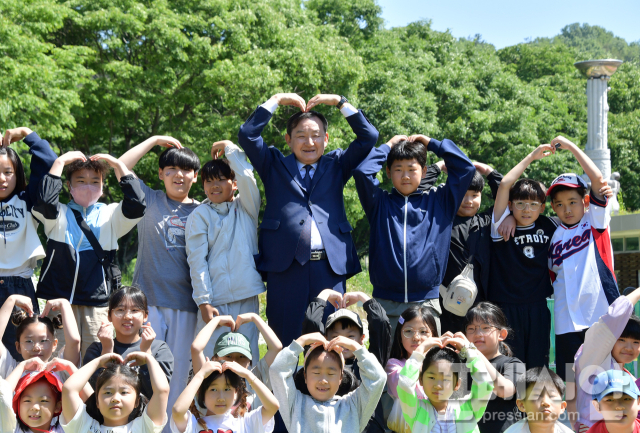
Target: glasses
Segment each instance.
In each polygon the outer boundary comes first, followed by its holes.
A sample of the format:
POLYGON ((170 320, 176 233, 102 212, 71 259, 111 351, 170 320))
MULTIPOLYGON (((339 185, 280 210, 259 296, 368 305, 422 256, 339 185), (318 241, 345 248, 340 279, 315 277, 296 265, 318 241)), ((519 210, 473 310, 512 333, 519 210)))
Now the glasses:
POLYGON ((46 339, 35 342, 31 340, 26 340, 23 344, 24 348, 27 350, 32 350, 37 346, 43 349, 44 349, 48 348, 51 344, 51 340, 47 339, 46 339))
POLYGON ((537 202, 534 202, 528 203, 520 201, 516 201, 515 203, 514 201, 514 207, 518 210, 524 210, 528 207, 531 211, 536 211, 540 209, 541 203, 537 202))
POLYGON ((114 316, 118 318, 121 318, 126 316, 127 314, 133 317, 142 316, 144 311, 136 309, 134 310, 117 309, 113 311, 114 316))
POLYGON ((407 328, 402 330, 402 335, 406 338, 408 339, 413 337, 414 335, 419 334, 420 337, 428 337, 432 334, 431 333, 427 328, 421 328, 417 330, 413 330, 412 328, 407 328))
POLYGON ((466 328, 466 334, 470 335, 477 334, 487 335, 497 328, 493 326, 470 326, 466 328))

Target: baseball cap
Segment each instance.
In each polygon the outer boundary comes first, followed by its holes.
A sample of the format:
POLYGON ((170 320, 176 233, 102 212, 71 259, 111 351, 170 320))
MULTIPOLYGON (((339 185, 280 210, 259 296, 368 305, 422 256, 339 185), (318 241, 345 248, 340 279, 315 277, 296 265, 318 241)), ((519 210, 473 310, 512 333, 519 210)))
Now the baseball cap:
POLYGON ((548 189, 546 195, 549 196, 554 188, 560 185, 563 185, 572 188, 583 188, 588 189, 588 185, 581 177, 574 173, 566 173, 562 174, 555 178, 551 185, 548 189))
MULTIPOLYGON (((12 402, 14 413, 19 415, 19 403, 22 392, 30 385, 43 378, 45 378, 51 385, 54 390, 61 394, 63 385, 59 378, 53 373, 49 371, 33 371, 27 373, 20 378, 16 386, 15 393, 12 402)), ((55 412, 54 416, 60 415, 61 411, 55 412)))
POLYGON ((619 370, 608 370, 598 374, 594 380, 593 385, 593 391, 592 395, 594 400, 600 402, 602 398, 612 393, 617 392, 626 394, 634 398, 638 398, 640 396, 640 392, 633 378, 627 372, 619 370))
POLYGON ((363 325, 361 320, 358 314, 350 310, 344 308, 338 310, 330 315, 327 319, 325 327, 325 330, 331 327, 333 323, 340 319, 346 319, 351 321, 363 331, 363 325))
POLYGON ((239 353, 245 356, 250 360, 252 360, 251 348, 248 339, 243 334, 234 332, 225 332, 217 340, 214 349, 214 355, 221 357, 234 353, 239 353))

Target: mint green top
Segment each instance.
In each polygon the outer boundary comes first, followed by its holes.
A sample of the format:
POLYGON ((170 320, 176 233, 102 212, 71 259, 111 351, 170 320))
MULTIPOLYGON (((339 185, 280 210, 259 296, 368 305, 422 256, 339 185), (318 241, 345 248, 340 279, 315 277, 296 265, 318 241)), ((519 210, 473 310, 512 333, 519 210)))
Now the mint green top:
MULTIPOLYGON (((475 349, 468 349, 468 355, 467 366, 471 372, 472 378, 471 393, 469 397, 463 400, 452 400, 447 403, 453 410, 457 433, 480 433, 477 424, 482 417, 493 392, 493 383, 484 363, 478 356, 483 356, 475 349)), ((416 394, 416 384, 419 378, 424 359, 424 355, 414 352, 405 365, 400 374, 397 391, 404 418, 411 428, 412 433, 428 433, 432 431, 437 419, 437 412, 431 403, 426 399, 419 399, 416 394)))

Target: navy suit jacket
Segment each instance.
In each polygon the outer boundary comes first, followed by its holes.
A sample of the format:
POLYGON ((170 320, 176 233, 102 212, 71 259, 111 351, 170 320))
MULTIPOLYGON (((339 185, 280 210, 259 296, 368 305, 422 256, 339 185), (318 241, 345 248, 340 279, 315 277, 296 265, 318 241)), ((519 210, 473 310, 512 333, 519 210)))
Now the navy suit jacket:
POLYGON ((361 271, 356 249, 351 236, 352 227, 348 221, 344 205, 343 190, 351 175, 352 170, 362 162, 377 142, 378 132, 361 111, 346 118, 357 137, 346 150, 338 149, 321 156, 312 180, 310 191, 306 190, 293 153, 285 157, 277 148, 266 146, 261 136, 262 131, 272 117, 272 112, 259 106, 240 129, 238 137, 240 144, 263 182, 265 189, 266 207, 259 231, 259 253, 256 257, 257 270, 264 272, 282 272, 289 268, 293 261, 304 222, 310 213, 315 218, 331 267, 336 274, 349 277, 361 271))

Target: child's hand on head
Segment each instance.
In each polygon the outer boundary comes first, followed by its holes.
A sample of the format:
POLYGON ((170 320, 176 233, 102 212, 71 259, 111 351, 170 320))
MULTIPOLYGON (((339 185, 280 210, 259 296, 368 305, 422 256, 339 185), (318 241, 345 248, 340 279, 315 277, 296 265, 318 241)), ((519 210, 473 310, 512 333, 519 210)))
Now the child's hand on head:
POLYGON ((174 147, 178 149, 184 148, 183 147, 180 142, 176 139, 172 137, 168 136, 153 136, 155 137, 151 137, 155 140, 155 145, 157 145, 168 148, 174 147))
POLYGON ((349 306, 357 304, 357 302, 362 302, 363 304, 371 299, 369 296, 362 292, 348 292, 343 296, 342 307, 345 308, 349 307, 349 306))
POLYGON ((82 160, 80 161, 86 162, 87 160, 86 156, 81 152, 79 151, 71 151, 61 155, 58 159, 58 161, 62 162, 65 166, 77 160, 82 160))
POLYGON ((132 352, 127 355, 123 363, 127 364, 131 362, 131 366, 141 366, 146 364, 148 359, 151 355, 145 352, 132 352))
POLYGON ((15 307, 16 307, 20 308, 26 312, 29 317, 33 316, 34 312, 33 311, 33 305, 31 300, 29 297, 21 295, 12 295, 14 302, 15 307))
POLYGON ((222 157, 224 154, 225 147, 228 145, 233 145, 234 143, 232 141, 228 140, 222 140, 214 143, 213 144, 211 150, 211 156, 214 160, 222 157))
POLYGON ((331 289, 324 289, 318 296, 319 299, 322 299, 330 303, 338 309, 342 308, 343 304, 343 295, 340 293, 331 289))
POLYGON ((21 140, 32 132, 32 130, 26 127, 19 127, 12 129, 7 129, 4 135, 0 144, 0 148, 4 147, 5 148, 9 146, 10 144, 21 140))
POLYGON ((487 176, 493 171, 492 167, 486 164, 479 162, 473 162, 473 164, 476 169, 481 175, 486 177, 487 176))
POLYGON ((405 135, 397 135, 393 137, 387 142, 387 145, 392 148, 397 144, 403 141, 409 141, 409 138, 405 135))
POLYGON ((221 365, 222 369, 222 372, 229 370, 235 373, 239 376, 246 379, 250 376, 251 372, 247 369, 243 367, 239 364, 235 362, 231 361, 226 361, 221 365))
POLYGON ((63 306, 65 302, 67 303, 69 302, 64 299, 56 299, 52 300, 47 301, 43 310, 39 317, 43 318, 45 317, 52 311, 62 311, 63 306))
POLYGON ((156 334, 149 322, 148 322, 141 327, 142 330, 140 347, 140 351, 150 353, 151 344, 152 344, 156 337, 156 334))
POLYGON ((220 363, 216 361, 208 360, 202 367, 199 372, 200 374, 201 372, 205 379, 208 376, 215 371, 218 371, 219 373, 223 373, 222 366, 220 363))
POLYGON ((453 335, 446 335, 451 333, 449 332, 441 337, 442 339, 443 346, 448 345, 452 346, 456 351, 460 351, 461 349, 469 344, 469 342, 465 335, 459 332, 453 335))
POLYGON ((431 348, 436 347, 440 347, 440 348, 444 347, 443 340, 439 337, 429 337, 420 344, 414 351, 423 355, 427 353, 431 348))
POLYGON ((411 142, 419 142, 423 144, 424 146, 428 146, 430 142, 431 138, 421 134, 410 135, 409 140, 411 142))
POLYGON ((104 368, 106 367, 108 363, 113 362, 124 364, 125 362, 121 356, 119 354, 115 353, 110 353, 103 355, 98 358, 98 367, 100 368, 104 368))
POLYGON ((257 315, 254 313, 244 313, 239 315, 238 315, 235 322, 235 328, 233 329, 237 330, 244 324, 253 322, 254 318, 257 315))
POLYGON ((351 339, 344 336, 338 336, 331 340, 326 347, 326 350, 335 350, 341 353, 344 349, 349 350, 352 352, 359 350, 362 346, 354 340, 351 339))
POLYGON ((303 347, 310 345, 314 343, 318 343, 322 344, 326 349, 328 342, 324 336, 321 333, 317 332, 315 333, 307 334, 300 337, 296 340, 299 345, 303 347))

